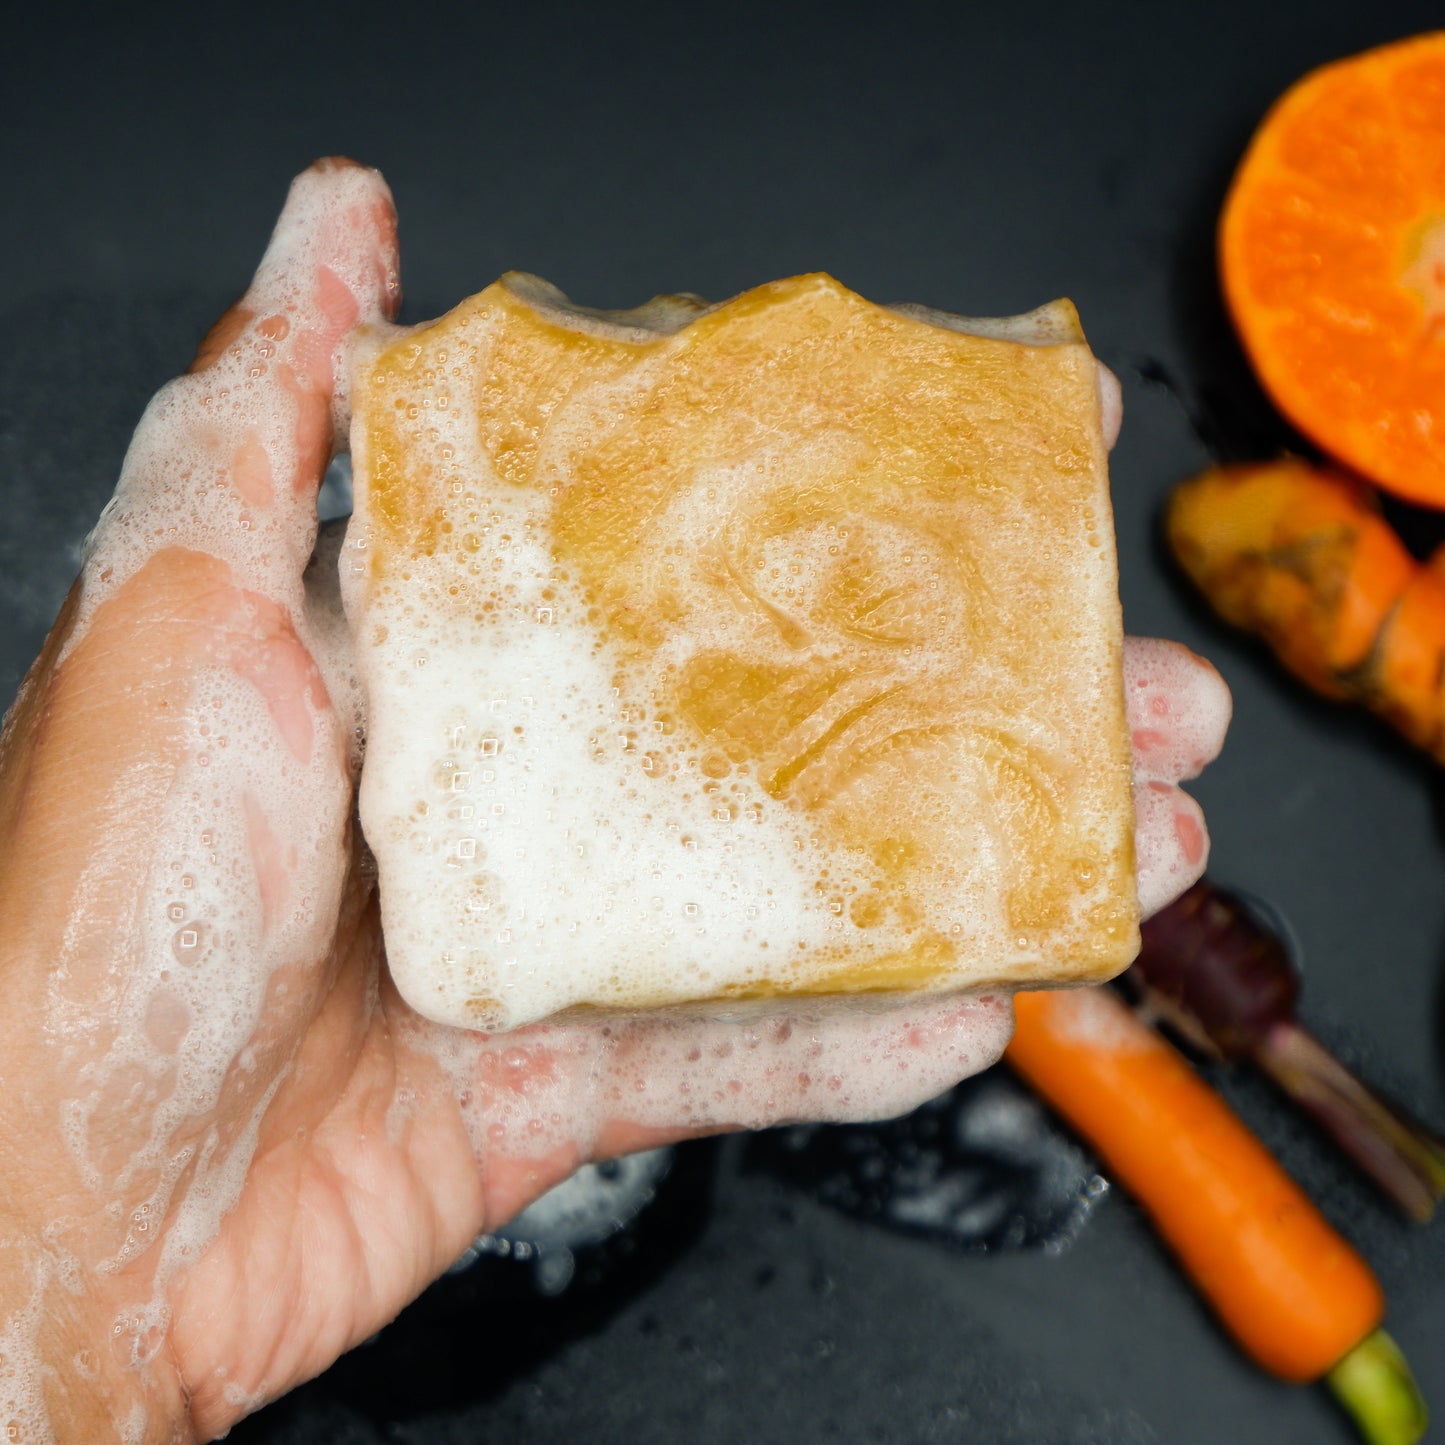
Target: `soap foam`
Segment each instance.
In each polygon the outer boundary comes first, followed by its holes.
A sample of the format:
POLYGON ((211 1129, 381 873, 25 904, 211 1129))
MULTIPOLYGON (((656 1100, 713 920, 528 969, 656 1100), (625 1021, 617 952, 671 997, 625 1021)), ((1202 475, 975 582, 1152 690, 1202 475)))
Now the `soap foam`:
MULTIPOLYGON (((374 210, 387 191, 377 173, 349 164, 322 164, 298 177, 244 301, 253 320, 208 368, 169 381, 149 402, 127 450, 117 488, 84 546, 80 609, 67 651, 84 633, 93 613, 163 547, 180 544, 229 563, 238 579, 273 598, 292 598, 315 539, 315 517, 298 522, 292 480, 303 473, 297 441, 302 395, 317 384, 314 336, 328 323, 326 279, 358 298, 375 292, 377 266, 395 257, 378 256, 375 227, 357 224, 356 214, 374 210), (238 486, 234 472, 239 455, 253 459, 248 471, 268 480, 248 487, 238 486), (344 254, 338 254, 336 236, 352 238, 344 254)), ((349 417, 349 369, 337 367, 331 409, 336 433, 344 438, 349 417)), ((400 285, 393 273, 382 280, 389 294, 400 285)))
MULTIPOLYGON (((414 617, 446 615, 433 589, 419 589, 396 608, 378 605, 369 616, 410 639, 387 658, 373 687, 386 688, 396 704, 372 721, 362 799, 369 816, 388 819, 376 844, 406 883, 409 904, 388 918, 388 954, 397 983, 415 1004, 431 988, 439 1001, 464 995, 493 958, 508 1020, 536 1017, 578 1001, 668 996, 670 983, 681 974, 683 995, 706 995, 749 976, 731 962, 740 949, 755 958, 755 969, 786 973, 797 950, 824 946, 848 927, 817 890, 818 864, 762 789, 742 782, 713 792, 695 750, 673 748, 614 691, 615 668, 586 622, 587 603, 553 573, 551 558, 520 526, 495 580, 517 624, 419 626, 414 617)), ((487 1028, 504 1021, 481 1011, 468 1021, 487 1028)))
MULTIPOLYGON (((0 1317, 0 1384, 0 1440, 45 1444, 53 1440, 43 1392, 38 1341, 47 1289, 51 1281, 52 1265, 43 1258, 34 1263, 30 1295, 24 1303, 11 1300, 4 1301, 4 1312, 0 1317)), ((0 1256, 8 1243, 0 1239, 0 1256)))

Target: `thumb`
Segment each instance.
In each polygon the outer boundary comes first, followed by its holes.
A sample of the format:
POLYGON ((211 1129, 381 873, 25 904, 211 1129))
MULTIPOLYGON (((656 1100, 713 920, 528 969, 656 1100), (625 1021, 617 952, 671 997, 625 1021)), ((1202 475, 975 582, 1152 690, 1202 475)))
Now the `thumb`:
POLYGON ((393 317, 399 301, 395 212, 381 175, 347 160, 320 161, 296 178, 255 276, 242 299, 223 316, 203 342, 189 373, 161 389, 146 411, 127 453, 117 492, 89 543, 82 612, 88 613, 163 548, 183 548, 227 564, 232 582, 295 605, 316 529, 314 498, 345 409, 344 387, 336 385, 347 341, 357 328, 393 317))

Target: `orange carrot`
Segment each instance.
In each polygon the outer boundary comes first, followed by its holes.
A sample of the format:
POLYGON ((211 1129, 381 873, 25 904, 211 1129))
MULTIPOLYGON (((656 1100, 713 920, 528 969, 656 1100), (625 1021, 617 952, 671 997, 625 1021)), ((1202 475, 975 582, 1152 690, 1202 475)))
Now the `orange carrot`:
POLYGON ((1221 1320, 1256 1363, 1287 1381, 1326 1380, 1371 1445, 1414 1445, 1427 1424, 1424 1403, 1401 1353, 1380 1326, 1384 1308, 1383 1292, 1369 1267, 1325 1219, 1242 1122, 1176 1051, 1107 988, 1021 993, 1015 997, 1016 1032, 1004 1058, 1098 1151, 1115 1179, 1139 1202, 1221 1320))
POLYGON ((1301 1382, 1320 1379, 1379 1326, 1384 1308, 1383 1292, 1366 1263, 1329 1224, 1262 1145, 1179 1053, 1107 989, 1023 993, 1016 997, 1017 1030, 1005 1057, 1099 1152, 1119 1183, 1138 1201, 1231 1333, 1260 1365, 1286 1380, 1301 1382))
POLYGON ((1287 457, 1278 461, 1212 469, 1175 489, 1166 517, 1167 540, 1182 566, 1226 621, 1260 634, 1294 673, 1319 692, 1370 707, 1439 761, 1445 761, 1445 553, 1424 564, 1414 560, 1381 515, 1369 489, 1338 474, 1287 457))

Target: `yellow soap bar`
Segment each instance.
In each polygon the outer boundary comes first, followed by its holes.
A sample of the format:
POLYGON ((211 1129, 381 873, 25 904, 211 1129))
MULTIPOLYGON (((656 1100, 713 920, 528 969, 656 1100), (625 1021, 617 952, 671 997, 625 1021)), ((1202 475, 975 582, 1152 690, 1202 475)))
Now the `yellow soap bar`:
POLYGON ((631 313, 586 312, 536 278, 509 275, 432 325, 377 336, 356 364, 352 442, 355 512, 343 560, 344 591, 369 706, 360 818, 378 862, 388 959, 400 990, 425 1015, 494 1031, 575 1009, 728 1008, 740 1001, 975 990, 1106 979, 1137 951, 1131 764, 1123 709, 1121 624, 1097 367, 1067 301, 1015 319, 982 322, 872 304, 822 274, 776 282, 711 308, 691 297, 661 298, 631 313))

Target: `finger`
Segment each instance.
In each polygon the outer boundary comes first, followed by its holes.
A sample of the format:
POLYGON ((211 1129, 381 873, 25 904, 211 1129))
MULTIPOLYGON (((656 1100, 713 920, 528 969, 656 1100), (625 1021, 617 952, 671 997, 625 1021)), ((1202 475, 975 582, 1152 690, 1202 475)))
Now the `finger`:
POLYGON ((1212 666, 1180 645, 1152 639, 1127 639, 1125 654, 1126 711, 1134 750, 1135 774, 1137 887, 1141 912, 1147 917, 1172 901, 1201 876, 1208 862, 1209 838, 1199 804, 1176 786, 1180 780, 1196 776, 1220 750, 1232 707, 1228 689, 1212 666))
POLYGON ((90 610, 114 593, 157 552, 170 546, 201 552, 228 564, 234 580, 276 598, 296 599, 316 530, 314 498, 332 446, 335 404, 346 389, 337 382, 346 343, 357 327, 392 316, 399 298, 394 211, 385 184, 378 174, 347 161, 323 161, 297 177, 250 289, 204 341, 192 371, 162 389, 143 416, 127 455, 117 493, 89 544, 85 603, 90 610))
POLYGON ((821 1015, 762 1016, 755 1021, 638 1022, 614 1041, 596 1086, 602 1110, 594 1154, 607 1157, 673 1138, 737 1128, 757 1129, 795 1121, 836 1122, 893 1118, 906 1112, 998 1060, 1012 1033, 1012 1012, 1006 993, 906 1001, 870 1009, 865 1005, 821 1015))
POLYGON ((1101 411, 1101 425, 1106 447, 1112 450, 1118 439, 1121 430, 1123 417, 1122 389, 1116 374, 1101 362, 1096 361, 1101 411))
POLYGON ((323 524, 304 575, 306 629, 310 646, 328 695, 341 723, 349 754, 349 771, 353 776, 359 771, 365 727, 365 702, 354 660, 354 648, 342 604, 339 565, 346 534, 346 522, 339 520, 323 524))
POLYGON ((1147 919, 1181 895, 1203 875, 1208 862, 1209 838, 1202 811, 1196 801, 1177 787, 1163 782, 1141 781, 1135 790, 1137 875, 1136 882, 1141 915, 1147 919))
POLYGON ((1232 712, 1232 702, 1226 683, 1210 663, 1179 644, 1158 639, 1126 638, 1124 665, 1127 719, 1134 751, 1136 776, 1172 784, 1197 776, 1220 752, 1232 712))
POLYGON ((610 1157, 686 1137, 799 1120, 832 1121, 895 1117, 997 1060, 1012 1033, 1012 1013, 1004 995, 860 1006, 823 1015, 784 1014, 713 1020, 659 1016, 534 1027, 508 1035, 484 1036, 438 1026, 408 1012, 392 1024, 407 1053, 437 1065, 460 1109, 473 1148, 485 1164, 486 1217, 495 1226, 585 1160, 610 1157))

